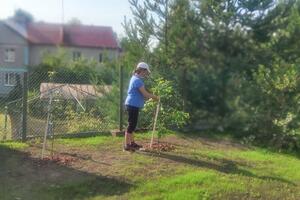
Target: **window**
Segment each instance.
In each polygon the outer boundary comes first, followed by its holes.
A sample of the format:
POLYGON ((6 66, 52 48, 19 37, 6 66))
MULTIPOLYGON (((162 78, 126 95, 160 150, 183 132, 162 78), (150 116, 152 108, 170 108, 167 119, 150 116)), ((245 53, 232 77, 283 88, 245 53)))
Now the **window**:
POLYGON ((103 61, 103 57, 101 52, 99 55, 99 62, 102 63, 103 61))
POLYGON ((80 59, 81 57, 81 52, 73 52, 73 61, 76 61, 80 59))
POLYGON ((5 85, 8 86, 15 86, 16 84, 16 75, 18 74, 14 73, 6 73, 5 76, 5 85))
POLYGON ((4 58, 5 62, 15 62, 15 49, 11 48, 7 48, 9 49, 5 49, 5 60, 4 58))

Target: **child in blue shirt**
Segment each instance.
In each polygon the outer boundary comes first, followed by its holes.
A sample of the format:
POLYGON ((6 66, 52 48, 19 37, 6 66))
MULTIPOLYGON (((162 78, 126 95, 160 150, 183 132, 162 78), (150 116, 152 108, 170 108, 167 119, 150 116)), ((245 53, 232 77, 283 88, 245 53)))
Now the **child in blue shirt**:
POLYGON ((151 98, 155 100, 159 100, 159 97, 147 92, 144 85, 143 78, 147 77, 150 73, 150 70, 148 64, 144 62, 140 62, 137 66, 132 77, 131 77, 128 89, 127 96, 125 103, 126 109, 128 113, 128 124, 127 129, 125 133, 125 141, 124 150, 127 151, 133 151, 142 147, 142 146, 135 143, 133 133, 135 129, 137 124, 139 111, 144 105, 144 99, 148 99, 151 98))

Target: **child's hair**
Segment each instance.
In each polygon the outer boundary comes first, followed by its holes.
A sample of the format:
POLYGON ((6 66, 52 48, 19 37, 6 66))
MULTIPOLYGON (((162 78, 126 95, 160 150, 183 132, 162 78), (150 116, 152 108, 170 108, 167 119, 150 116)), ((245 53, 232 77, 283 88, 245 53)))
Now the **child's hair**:
POLYGON ((133 70, 133 75, 136 74, 138 74, 142 71, 147 70, 142 68, 141 68, 137 68, 133 70))

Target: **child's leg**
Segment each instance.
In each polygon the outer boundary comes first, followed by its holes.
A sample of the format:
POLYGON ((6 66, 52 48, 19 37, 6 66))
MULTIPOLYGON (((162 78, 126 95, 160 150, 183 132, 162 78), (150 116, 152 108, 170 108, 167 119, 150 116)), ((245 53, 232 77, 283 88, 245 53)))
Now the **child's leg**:
POLYGON ((130 139, 131 143, 134 142, 134 131, 131 135, 131 141, 130 139))
POLYGON ((125 145, 129 145, 131 143, 131 139, 130 135, 126 130, 125 135, 125 145))
POLYGON ((125 134, 125 144, 128 145, 132 142, 134 141, 133 138, 133 133, 136 127, 138 119, 139 109, 135 107, 128 106, 127 108, 128 114, 128 125, 127 130, 125 134))

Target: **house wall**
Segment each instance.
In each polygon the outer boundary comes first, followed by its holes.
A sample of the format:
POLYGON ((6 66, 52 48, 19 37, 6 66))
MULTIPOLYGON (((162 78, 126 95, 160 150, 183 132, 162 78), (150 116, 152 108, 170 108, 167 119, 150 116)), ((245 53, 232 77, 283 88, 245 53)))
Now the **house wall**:
MULTIPOLYGON (((63 47, 63 49, 68 55, 70 59, 73 59, 73 52, 81 52, 81 56, 85 58, 92 59, 96 60, 97 62, 99 59, 99 54, 103 53, 102 54, 104 59, 105 54, 109 59, 113 59, 112 60, 117 58, 119 54, 118 50, 113 50, 97 48, 92 48, 72 47, 63 47)), ((41 63, 42 60, 44 56, 49 54, 53 54, 59 51, 59 47, 52 46, 48 45, 33 45, 31 46, 30 47, 30 63, 28 63, 32 66, 35 66, 41 63)))
POLYGON ((11 29, 1 21, 0 22, 0 97, 6 96, 13 88, 13 86, 9 86, 5 85, 5 75, 8 73, 17 73, 22 75, 25 70, 26 72, 26 67, 28 63, 28 58, 27 56, 29 51, 27 41, 20 35, 13 30, 11 29), (5 51, 7 48, 11 48, 15 49, 15 61, 13 62, 6 62, 5 59, 5 51))
MULTIPOLYGON (((8 73, 17 73, 22 76, 25 71, 27 71, 27 65, 34 66, 40 64, 45 54, 52 54, 58 52, 59 49, 60 48, 52 45, 37 45, 29 44, 26 39, 14 30, 7 26, 4 21, 0 21, 0 97, 6 96, 13 88, 12 86, 5 85, 5 75, 8 73), (15 51, 15 62, 9 62, 5 61, 5 52, 7 48, 13 48, 15 51)), ((73 59, 73 52, 81 52, 81 57, 92 59, 99 61, 99 54, 102 54, 103 59, 107 58, 111 60, 116 59, 119 55, 118 49, 89 48, 81 47, 62 47, 68 54, 70 59, 73 59)))
POLYGON ((20 80, 21 84, 23 83, 24 71, 19 71, 21 70, 15 71, 17 70, 12 70, 10 71, 0 71, 0 98, 2 97, 6 97, 9 93, 14 87, 13 86, 9 86, 5 85, 5 77, 6 73, 11 73, 18 74, 20 76, 20 80))
POLYGON ((23 56, 27 54, 28 49, 28 45, 26 40, 21 36, 17 33, 8 27, 2 22, 0 20, 0 67, 12 67, 10 68, 18 67, 16 68, 22 67, 26 64, 26 60, 23 56), (15 62, 5 62, 4 55, 5 57, 5 50, 8 48, 14 48, 15 50, 15 62))

